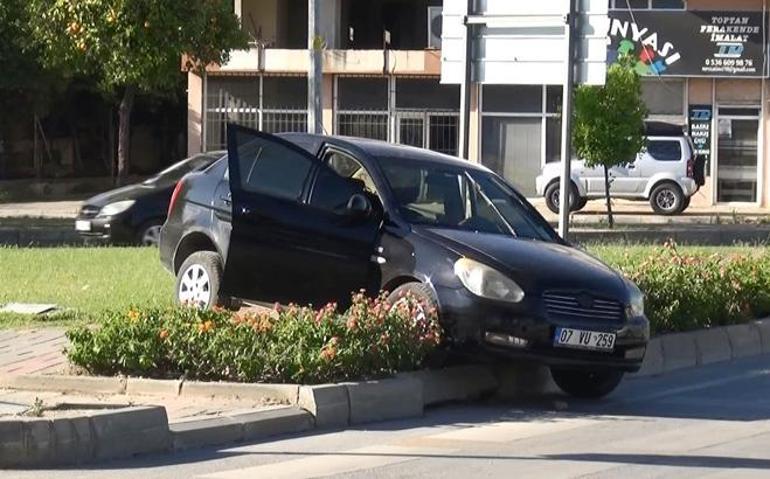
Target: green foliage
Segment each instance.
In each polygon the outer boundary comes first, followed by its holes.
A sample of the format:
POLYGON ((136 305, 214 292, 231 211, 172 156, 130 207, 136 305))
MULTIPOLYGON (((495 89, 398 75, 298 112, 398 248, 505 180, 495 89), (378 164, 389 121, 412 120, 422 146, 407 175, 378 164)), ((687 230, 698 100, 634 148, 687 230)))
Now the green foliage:
POLYGON ((576 89, 574 104, 573 141, 575 152, 589 167, 604 166, 609 167, 627 164, 634 161, 636 154, 645 147, 644 120, 647 115, 647 110, 641 96, 641 80, 625 57, 619 62, 610 66, 608 70, 606 84, 602 86, 582 85, 576 89))
POLYGON ((676 332, 740 323, 770 315, 770 254, 763 248, 748 253, 716 254, 697 254, 682 252, 673 244, 668 245, 646 256, 628 255, 615 259, 614 264, 644 292, 646 313, 650 320, 652 329, 656 333, 676 332))
POLYGON ((293 306, 264 313, 234 313, 223 311, 202 311, 191 308, 135 310, 108 316, 98 328, 78 327, 66 333, 72 344, 67 351, 69 361, 93 373, 102 374, 120 373, 153 377, 177 377, 183 374, 193 378, 216 380, 303 383, 319 383, 380 377, 418 368, 427 354, 438 345, 440 330, 434 312, 419 316, 417 302, 409 297, 391 309, 382 297, 370 300, 359 294, 353 297, 352 306, 343 314, 338 313, 334 304, 318 310, 293 306))
POLYGON ((183 54, 190 66, 200 67, 212 63, 221 63, 227 61, 230 49, 246 47, 247 40, 232 9, 232 3, 224 0, 197 0, 173 1, 139 0, 27 0, 32 37, 41 48, 44 63, 78 74, 93 75, 98 78, 106 92, 130 85, 144 91, 172 89, 178 81, 183 54))

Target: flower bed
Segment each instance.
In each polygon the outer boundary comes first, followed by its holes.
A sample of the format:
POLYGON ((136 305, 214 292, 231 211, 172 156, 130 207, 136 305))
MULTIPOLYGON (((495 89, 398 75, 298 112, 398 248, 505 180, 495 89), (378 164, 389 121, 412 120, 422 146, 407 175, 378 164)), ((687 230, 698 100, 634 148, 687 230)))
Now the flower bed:
POLYGON ((726 254, 683 254, 674 244, 670 243, 647 256, 627 256, 615 261, 615 265, 644 292, 646 313, 651 322, 652 331, 657 334, 684 331, 740 323, 770 315, 770 255, 765 248, 758 248, 753 252, 726 254))
POLYGON ((271 312, 239 314, 221 310, 205 311, 189 308, 137 310, 111 314, 96 328, 78 327, 66 333, 72 345, 67 349, 68 360, 94 374, 111 375, 118 373, 151 377, 178 377, 185 373, 189 378, 256 382, 278 382, 311 384, 373 378, 417 369, 440 341, 440 329, 434 312, 418 315, 416 301, 408 297, 392 309, 383 296, 371 300, 358 293, 353 298, 352 306, 344 313, 338 313, 335 305, 328 305, 320 310, 303 307, 276 308, 271 312))

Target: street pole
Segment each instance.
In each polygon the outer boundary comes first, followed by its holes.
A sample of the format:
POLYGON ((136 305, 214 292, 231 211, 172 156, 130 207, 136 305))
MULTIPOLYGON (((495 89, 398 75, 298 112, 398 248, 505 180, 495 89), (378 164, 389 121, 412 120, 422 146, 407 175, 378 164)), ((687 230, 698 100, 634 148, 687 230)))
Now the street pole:
POLYGON ((308 46, 310 58, 310 67, 308 73, 308 132, 312 134, 323 134, 323 127, 322 92, 323 69, 322 42, 319 23, 321 12, 321 0, 308 0, 308 46))
POLYGON ((559 222, 559 234, 563 239, 568 240, 569 225, 571 178, 571 133, 573 92, 575 80, 575 40, 577 20, 577 0, 570 0, 569 12, 565 20, 565 36, 567 40, 566 65, 564 81, 562 116, 561 160, 563 166, 560 183, 559 222))
POLYGON ((473 24, 469 23, 467 19, 474 13, 474 0, 467 0, 466 26, 464 76, 463 82, 461 85, 461 106, 460 127, 459 150, 459 156, 464 159, 469 159, 470 141, 470 120, 471 116, 470 111, 471 95, 473 76, 473 24))

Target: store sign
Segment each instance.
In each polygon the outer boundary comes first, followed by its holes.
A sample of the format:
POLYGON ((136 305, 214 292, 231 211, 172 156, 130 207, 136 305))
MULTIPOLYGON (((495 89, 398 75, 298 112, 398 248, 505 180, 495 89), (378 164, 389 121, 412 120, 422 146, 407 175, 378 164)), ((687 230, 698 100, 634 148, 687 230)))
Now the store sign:
POLYGON ((643 75, 731 77, 766 77, 765 51, 767 18, 762 12, 726 11, 633 11, 614 10, 610 12, 608 60, 613 63, 620 54, 632 54, 636 59, 636 70, 643 75))
POLYGON ((689 133, 695 147, 695 151, 696 155, 704 156, 709 160, 711 155, 711 138, 713 111, 712 105, 690 105, 689 110, 689 133))

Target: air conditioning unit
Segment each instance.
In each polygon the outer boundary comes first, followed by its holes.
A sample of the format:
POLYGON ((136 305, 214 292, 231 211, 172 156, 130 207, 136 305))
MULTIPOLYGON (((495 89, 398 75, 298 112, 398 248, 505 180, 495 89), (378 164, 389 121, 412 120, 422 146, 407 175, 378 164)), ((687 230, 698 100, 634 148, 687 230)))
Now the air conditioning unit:
POLYGON ((435 49, 441 49, 442 39, 442 6, 427 6, 428 14, 428 48, 435 49))

